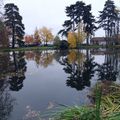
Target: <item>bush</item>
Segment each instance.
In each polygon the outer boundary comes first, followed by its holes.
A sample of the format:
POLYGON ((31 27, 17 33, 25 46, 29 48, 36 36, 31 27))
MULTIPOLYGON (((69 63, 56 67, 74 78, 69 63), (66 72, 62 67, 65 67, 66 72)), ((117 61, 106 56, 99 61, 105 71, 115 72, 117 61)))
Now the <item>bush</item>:
POLYGON ((60 49, 64 50, 67 49, 68 49, 69 45, 67 41, 66 40, 62 40, 60 43, 60 49))

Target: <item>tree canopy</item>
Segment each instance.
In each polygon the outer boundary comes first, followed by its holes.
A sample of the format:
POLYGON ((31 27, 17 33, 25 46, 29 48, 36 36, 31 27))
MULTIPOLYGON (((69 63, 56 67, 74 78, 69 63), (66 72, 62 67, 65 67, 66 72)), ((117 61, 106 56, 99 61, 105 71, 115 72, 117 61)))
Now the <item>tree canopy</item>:
POLYGON ((94 30, 96 29, 94 16, 92 15, 91 10, 91 5, 87 5, 83 2, 81 1, 77 1, 76 3, 71 5, 67 7, 66 8, 66 16, 69 17, 69 20, 65 20, 65 21, 63 25, 64 29, 60 30, 59 33, 60 34, 67 36, 69 34, 67 33, 71 31, 73 32, 78 30, 79 32, 80 27, 82 27, 81 28, 86 34, 87 40, 87 44, 89 44, 89 36, 94 34, 94 30), (79 25, 82 24, 84 25, 82 26, 79 25))
POLYGON ((22 41, 23 37, 25 33, 24 30, 25 28, 23 23, 22 22, 22 18, 19 13, 19 9, 15 4, 11 3, 7 4, 6 4, 4 8, 5 8, 5 24, 9 31, 10 38, 12 39, 12 48, 14 48, 16 44, 19 46, 20 46, 20 44, 22 41))
POLYGON ((39 34, 41 39, 44 43, 44 46, 47 46, 47 43, 53 41, 54 37, 51 31, 51 29, 49 29, 46 27, 41 27, 43 28, 39 29, 39 34))

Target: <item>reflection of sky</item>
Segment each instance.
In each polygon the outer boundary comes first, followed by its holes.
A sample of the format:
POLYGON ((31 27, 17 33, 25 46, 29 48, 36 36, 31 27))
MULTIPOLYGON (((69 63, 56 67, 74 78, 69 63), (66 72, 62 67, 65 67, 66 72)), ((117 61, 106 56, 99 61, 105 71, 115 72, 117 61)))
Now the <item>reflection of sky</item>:
MULTIPOLYGON (((28 34, 32 34, 36 27, 39 27, 46 26, 52 29, 55 34, 60 30, 63 23, 66 18, 65 11, 65 7, 70 5, 71 4, 75 3, 78 0, 7 0, 7 2, 14 2, 20 9, 20 13, 23 17, 23 22, 25 25, 26 29, 26 33, 28 34)), ((106 0, 82 0, 87 4, 92 4, 92 11, 95 16, 98 17, 98 11, 101 11, 103 8, 105 1, 106 0)), ((104 36, 103 31, 98 31, 97 34, 97 36, 104 36)), ((114 2, 118 5, 116 6, 120 6, 120 1, 118 0, 114 0, 114 2)))
POLYGON ((13 114, 14 116, 9 120, 20 120, 16 118, 21 118, 22 115, 25 114, 25 107, 29 105, 34 109, 39 111, 40 110, 46 110, 50 102, 61 104, 68 105, 80 105, 88 103, 88 99, 86 95, 89 91, 89 89, 86 89, 78 92, 77 90, 66 86, 66 82, 68 75, 64 72, 63 68, 64 67, 54 60, 52 65, 48 66, 46 70, 44 67, 37 67, 34 61, 27 61, 27 67, 26 78, 24 81, 24 87, 18 92, 17 93, 13 92, 11 94, 16 97, 17 104, 14 108, 13 114))
POLYGON ((101 55, 93 55, 94 59, 95 62, 101 65, 105 62, 104 60, 105 56, 101 55))
MULTIPOLYGON (((60 65, 55 59, 52 62, 52 64, 48 65, 49 66, 45 68, 42 66, 41 65, 37 66, 35 60, 34 62, 35 58, 34 60, 26 60, 27 64, 27 72, 25 73, 26 77, 27 78, 23 81, 24 85, 23 88, 18 92, 11 92, 12 95, 15 99, 16 97, 16 103, 18 103, 14 106, 14 110, 10 119, 8 120, 21 120, 21 116, 25 115, 26 106, 30 106, 35 110, 40 111, 38 110, 42 111, 46 110, 48 107, 49 103, 52 103, 56 105, 56 103, 60 104, 69 105, 84 105, 89 103, 89 98, 88 100, 87 95, 91 92, 91 88, 92 87, 95 85, 98 78, 97 74, 92 78, 91 83, 91 87, 85 89, 81 91, 77 91, 75 88, 67 87, 66 85, 66 81, 68 76, 63 69, 65 66, 60 65)), ((104 62, 104 55, 91 55, 95 58, 94 61, 99 64, 103 64, 104 62)), ((86 53, 85 49, 81 52, 86 53)))

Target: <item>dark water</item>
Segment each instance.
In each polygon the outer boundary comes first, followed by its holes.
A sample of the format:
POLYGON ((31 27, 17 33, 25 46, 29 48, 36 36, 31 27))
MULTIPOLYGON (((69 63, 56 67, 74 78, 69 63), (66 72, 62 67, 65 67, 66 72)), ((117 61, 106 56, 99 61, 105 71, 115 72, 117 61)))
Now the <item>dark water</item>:
POLYGON ((106 50, 101 49, 97 50, 83 50, 59 51, 32 51, 20 52, 0 53, 0 120, 25 120, 25 118, 29 116, 30 109, 37 111, 44 112, 53 109, 57 106, 61 105, 65 105, 69 106, 74 105, 85 105, 90 104, 91 100, 88 96, 91 92, 92 86, 93 88, 97 81, 110 81, 119 82, 119 67, 120 55, 118 51, 110 50, 106 50))

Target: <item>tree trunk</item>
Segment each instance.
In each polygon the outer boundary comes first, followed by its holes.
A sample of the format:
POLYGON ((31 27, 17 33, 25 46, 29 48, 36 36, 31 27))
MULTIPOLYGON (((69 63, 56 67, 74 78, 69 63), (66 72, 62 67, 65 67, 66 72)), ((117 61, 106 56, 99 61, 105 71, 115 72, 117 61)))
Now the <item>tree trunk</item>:
POLYGON ((87 32, 87 35, 86 44, 89 45, 89 34, 87 32))
POLYGON ((15 69, 14 69, 16 73, 18 71, 18 67, 16 58, 16 54, 14 50, 13 53, 13 58, 15 69))
POLYGON ((45 45, 45 46, 49 46, 47 44, 47 39, 45 45))
POLYGON ((15 48, 15 28, 13 24, 12 28, 13 26, 12 31, 12 48, 15 48))

